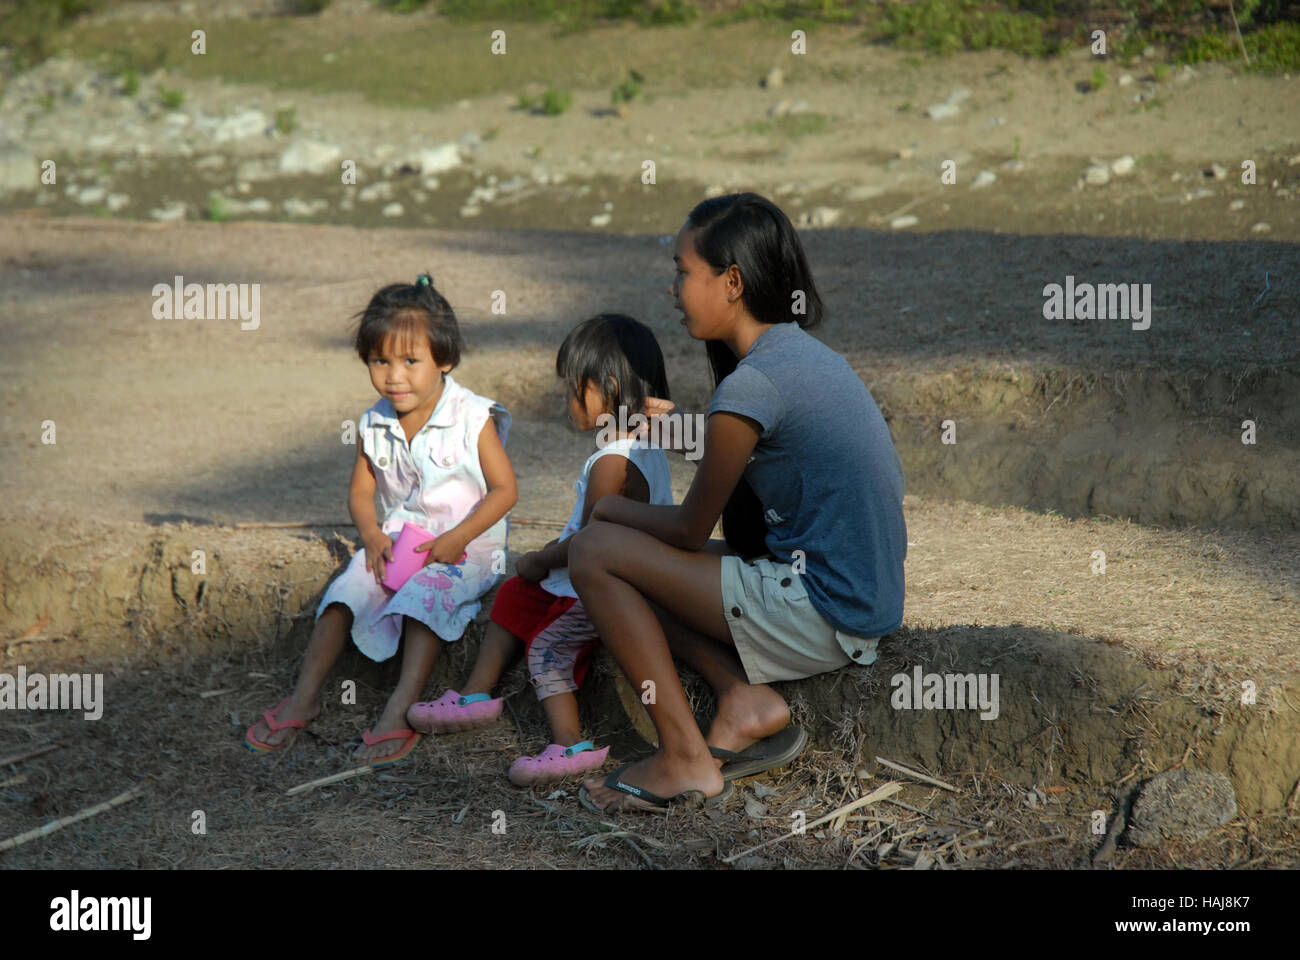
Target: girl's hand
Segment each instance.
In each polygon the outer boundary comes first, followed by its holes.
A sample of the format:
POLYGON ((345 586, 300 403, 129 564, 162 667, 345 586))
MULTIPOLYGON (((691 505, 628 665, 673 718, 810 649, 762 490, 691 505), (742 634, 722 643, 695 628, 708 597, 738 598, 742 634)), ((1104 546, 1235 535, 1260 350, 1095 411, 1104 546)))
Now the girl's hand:
POLYGON ((518 560, 516 566, 516 572, 522 579, 532 582, 539 582, 549 574, 549 568, 539 560, 540 551, 532 551, 521 556, 518 560))
POLYGON ((393 560, 392 551, 393 540, 379 530, 367 536, 363 536, 363 541, 366 557, 366 568, 374 573, 376 583, 380 583, 385 575, 386 565, 393 560))
POLYGON ((445 534, 440 537, 426 542, 415 547, 416 552, 428 551, 428 555, 422 565, 427 566, 432 563, 459 564, 466 558, 465 544, 450 534, 445 534))
POLYGON ((638 427, 634 433, 636 437, 649 436, 651 423, 658 417, 671 417, 667 422, 657 425, 656 434, 661 449, 677 452, 682 452, 684 444, 681 425, 687 415, 671 401, 653 397, 647 397, 645 403, 645 415, 648 422, 638 427))
MULTIPOLYGON (((657 417, 668 416, 679 411, 676 404, 671 401, 653 397, 647 397, 645 401, 645 415, 648 421, 657 417)), ((636 435, 649 434, 649 424, 637 427, 636 435)))
POLYGON ((647 397, 645 401, 645 413, 647 417, 661 416, 670 414, 677 410, 676 404, 671 401, 653 397, 647 397))

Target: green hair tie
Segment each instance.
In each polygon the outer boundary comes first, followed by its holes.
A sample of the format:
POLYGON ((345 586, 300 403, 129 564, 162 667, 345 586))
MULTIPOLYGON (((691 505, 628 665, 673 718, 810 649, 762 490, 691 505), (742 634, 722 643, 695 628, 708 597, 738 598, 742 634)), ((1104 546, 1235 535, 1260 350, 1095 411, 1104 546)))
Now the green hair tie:
POLYGON ((432 286, 433 280, 429 274, 422 273, 417 276, 416 285, 421 286, 432 286))

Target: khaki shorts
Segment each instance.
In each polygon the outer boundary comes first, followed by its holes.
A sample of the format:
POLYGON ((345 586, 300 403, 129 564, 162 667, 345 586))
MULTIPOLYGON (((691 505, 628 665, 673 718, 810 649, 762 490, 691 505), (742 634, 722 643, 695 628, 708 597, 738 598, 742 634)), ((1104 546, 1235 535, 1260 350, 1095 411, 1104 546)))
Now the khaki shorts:
POLYGON ((849 664, 868 665, 876 661, 878 638, 859 638, 838 631, 825 621, 811 602, 801 578, 790 565, 765 557, 746 562, 734 555, 722 556, 721 583, 724 612, 732 637, 750 684, 803 678, 834 670, 849 664))

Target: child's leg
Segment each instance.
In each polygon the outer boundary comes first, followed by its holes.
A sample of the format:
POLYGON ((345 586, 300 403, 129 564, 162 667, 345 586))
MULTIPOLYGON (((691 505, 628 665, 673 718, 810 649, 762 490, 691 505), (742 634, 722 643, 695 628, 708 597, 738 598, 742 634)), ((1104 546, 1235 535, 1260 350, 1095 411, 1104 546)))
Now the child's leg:
POLYGON ((582 741, 577 702, 579 664, 587 661, 599 637, 579 602, 537 634, 529 648, 528 657, 529 672, 536 692, 545 710, 552 733, 552 742, 567 747, 582 741))
MULTIPOLYGON (((404 650, 401 671, 397 686, 387 702, 379 719, 371 729, 374 735, 407 729, 406 712, 422 693, 438 657, 443 642, 426 625, 409 617, 403 617, 404 650)), ((401 748, 401 740, 389 740, 370 746, 363 744, 353 755, 359 761, 376 760, 391 755, 401 748)))
MULTIPOLYGON (((321 686, 347 642, 353 619, 352 611, 342 604, 332 602, 317 620, 293 692, 275 718, 279 722, 314 719, 321 711, 320 692, 321 686)), ((259 721, 254 730, 255 736, 264 743, 274 746, 297 733, 297 728, 281 729, 271 734, 264 719, 259 721)))
POLYGON ((567 747, 580 742, 584 739, 581 733, 576 696, 570 692, 561 692, 546 698, 542 702, 552 734, 552 742, 567 747))
POLYGON ((464 686, 458 691, 463 695, 482 693, 490 694, 507 666, 519 653, 523 646, 522 642, 498 623, 489 621, 472 671, 464 686))

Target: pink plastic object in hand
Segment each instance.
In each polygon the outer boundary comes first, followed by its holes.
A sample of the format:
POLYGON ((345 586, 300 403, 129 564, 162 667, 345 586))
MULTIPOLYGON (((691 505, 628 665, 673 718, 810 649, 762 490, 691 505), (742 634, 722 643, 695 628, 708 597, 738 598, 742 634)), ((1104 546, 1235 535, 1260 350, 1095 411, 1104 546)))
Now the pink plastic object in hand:
MULTIPOLYGON (((382 584, 389 589, 397 591, 416 573, 425 565, 433 548, 426 551, 416 551, 416 547, 431 540, 436 539, 434 535, 415 524, 406 522, 393 545, 392 551, 393 560, 387 564, 382 584)), ((462 554, 459 562, 464 562, 467 558, 467 552, 462 554)))

